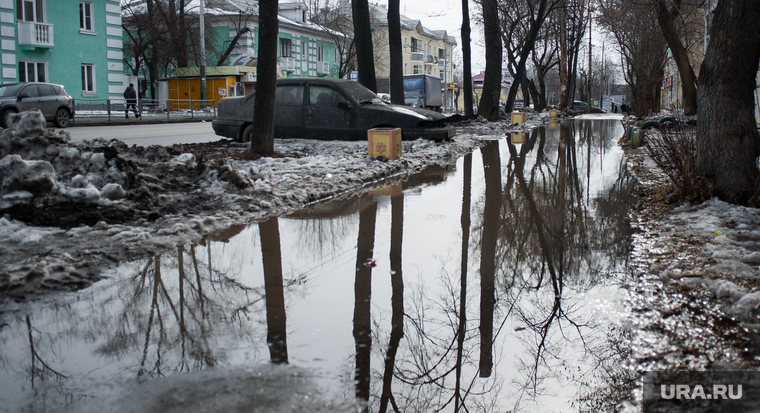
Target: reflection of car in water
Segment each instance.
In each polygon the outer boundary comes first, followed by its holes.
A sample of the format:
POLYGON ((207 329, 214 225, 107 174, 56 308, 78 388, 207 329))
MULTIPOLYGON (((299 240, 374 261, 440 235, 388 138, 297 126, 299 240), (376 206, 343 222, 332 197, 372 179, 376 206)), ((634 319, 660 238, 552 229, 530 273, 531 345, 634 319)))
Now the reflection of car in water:
MULTIPOLYGON (((278 79, 275 102, 275 139, 300 138, 322 140, 366 140, 368 129, 383 127, 401 128, 404 141, 422 138, 439 141, 453 137, 454 129, 444 124, 447 117, 436 112, 385 103, 374 93, 357 82, 341 79, 311 78, 278 79)), ((217 120, 212 121, 212 127, 217 135, 248 142, 253 129, 253 112, 255 92, 246 96, 224 98, 219 102, 217 120)))

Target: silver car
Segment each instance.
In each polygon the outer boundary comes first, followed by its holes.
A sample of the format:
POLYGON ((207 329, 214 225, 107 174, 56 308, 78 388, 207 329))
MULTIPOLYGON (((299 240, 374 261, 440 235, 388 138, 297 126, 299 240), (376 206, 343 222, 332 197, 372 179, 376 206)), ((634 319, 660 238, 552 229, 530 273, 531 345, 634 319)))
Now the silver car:
POLYGON ((74 117, 73 99, 66 92, 63 86, 59 84, 47 83, 25 82, 27 83, 7 83, 0 85, 0 127, 9 128, 11 115, 21 112, 34 109, 40 110, 47 121, 53 122, 56 127, 65 128, 74 117))

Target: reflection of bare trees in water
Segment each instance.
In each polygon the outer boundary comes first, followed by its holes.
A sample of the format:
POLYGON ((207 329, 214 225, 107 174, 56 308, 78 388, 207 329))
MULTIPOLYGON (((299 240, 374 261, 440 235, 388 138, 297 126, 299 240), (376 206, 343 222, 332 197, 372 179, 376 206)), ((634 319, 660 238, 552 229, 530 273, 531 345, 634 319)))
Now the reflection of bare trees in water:
POLYGON ((48 379, 53 379, 57 380, 67 378, 67 376, 60 373, 48 365, 40 356, 36 350, 33 332, 34 329, 31 322, 30 316, 26 314, 26 321, 30 352, 30 358, 31 362, 28 368, 28 373, 32 388, 35 388, 35 380, 44 381, 48 379))
POLYGON ((267 321, 267 344, 269 348, 271 361, 276 364, 288 363, 286 319, 281 251, 281 247, 278 222, 278 217, 273 217, 265 221, 259 223, 265 284, 266 313, 267 321))
POLYGON ((391 318, 391 330, 388 347, 386 352, 383 376, 383 384, 380 402, 379 413, 386 413, 389 402, 395 412, 401 412, 392 393, 392 383, 397 351, 404 334, 404 287, 402 267, 403 212, 404 199, 403 194, 391 198, 391 206, 392 210, 390 260, 392 293, 391 300, 392 313, 391 318))
MULTIPOLYGON (((405 306, 404 344, 400 349, 395 368, 395 378, 400 382, 399 389, 394 393, 397 404, 396 411, 411 412, 430 412, 453 408, 455 412, 466 411, 489 411, 498 410, 496 402, 501 382, 497 380, 479 378, 478 348, 485 351, 485 358, 480 358, 485 366, 491 362, 490 350, 491 338, 485 338, 489 345, 473 347, 472 343, 484 340, 481 335, 484 329, 468 326, 467 299, 469 284, 468 276, 470 245, 472 154, 464 158, 462 211, 461 218, 462 235, 460 265, 460 274, 441 277, 445 290, 440 297, 427 297, 425 293, 427 289, 423 284, 413 291, 412 298, 405 306)), ((498 153, 491 152, 491 171, 495 172, 498 183, 498 153)), ((489 311, 487 303, 484 311, 489 311)))
MULTIPOLYGON (((395 396, 400 411, 439 411, 452 408, 456 411, 503 411, 502 401, 510 397, 516 411, 569 383, 576 388, 598 390, 596 396, 582 390, 576 403, 585 406, 617 406, 630 392, 632 381, 619 362, 627 356, 623 331, 610 330, 591 314, 582 314, 576 306, 588 289, 606 286, 610 273, 617 272, 627 256, 626 193, 629 189, 624 175, 602 194, 589 194, 592 150, 582 152, 577 149, 575 131, 565 125, 556 139, 549 139, 544 130, 537 130, 519 147, 509 144, 510 159, 503 179, 497 142, 482 148, 486 189, 481 211, 470 212, 471 157, 465 157, 463 174, 465 179, 462 208, 462 252, 460 277, 451 277, 444 271, 445 296, 428 298, 422 285, 407 302, 404 344, 397 358, 395 374, 401 385, 395 396), (471 212, 482 218, 475 226, 481 236, 471 244, 480 252, 480 328, 467 324, 468 267, 471 212), (510 322, 516 327, 515 336, 523 345, 518 360, 500 360, 518 366, 519 371, 491 370, 499 353, 492 345, 511 340, 505 328, 510 322), (507 377, 512 377, 512 385, 505 383, 507 377)), ((587 144, 599 144, 593 151, 603 155, 610 136, 598 130, 582 130, 577 135, 587 144)))
MULTIPOLYGON (((536 145, 544 149, 542 131, 536 131, 519 151, 510 143, 510 173, 502 221, 503 235, 500 253, 504 254, 503 262, 512 264, 506 274, 508 289, 505 298, 513 307, 520 329, 525 329, 518 335, 532 357, 521 360, 524 379, 516 407, 524 396, 531 400, 548 393, 547 380, 551 378, 560 383, 570 380, 584 386, 602 370, 608 369, 612 363, 619 363, 626 354, 609 354, 610 340, 594 316, 577 313, 573 303, 575 297, 604 282, 628 251, 610 250, 604 240, 611 238, 622 241, 628 233, 627 226, 609 227, 610 220, 592 219, 588 209, 588 191, 584 196, 578 166, 575 136, 564 124, 560 130, 557 159, 553 164, 541 153, 536 155, 531 166, 526 165, 528 152, 536 145), (569 343, 580 353, 580 358, 591 363, 586 371, 574 370, 566 363, 569 343), (566 292, 566 285, 573 285, 574 291, 566 292), (545 286, 551 287, 548 293, 542 293, 545 286), (597 235, 615 233, 600 239, 597 235)), ((612 220, 626 216, 624 202, 619 202, 605 211, 612 220)), ((612 192, 628 188, 612 188, 612 192)), ((591 165, 588 152, 586 162, 591 165)))
POLYGON ((370 391, 370 368, 372 336, 371 313, 371 285, 372 269, 374 265, 373 256, 377 204, 373 203, 360 212, 359 233, 357 243, 357 251, 355 281, 355 302, 353 322, 353 333, 355 341, 356 357, 355 377, 356 385, 356 397, 364 402, 369 401, 370 391))
POLYGON ((255 336, 254 328, 259 322, 258 313, 263 305, 264 291, 246 286, 226 272, 216 270, 212 261, 211 242, 206 240, 206 245, 195 246, 188 249, 183 246, 178 247, 176 255, 170 254, 154 257, 136 264, 137 268, 127 282, 128 288, 121 291, 120 296, 124 303, 120 314, 102 321, 109 324, 107 341, 98 350, 100 354, 116 358, 127 357, 140 347, 142 355, 135 372, 139 376, 159 377, 173 373, 207 368, 218 365, 224 361, 224 357, 211 351, 219 329, 236 328, 242 330, 235 335, 255 336), (198 255, 199 250, 209 262, 202 262, 198 255))

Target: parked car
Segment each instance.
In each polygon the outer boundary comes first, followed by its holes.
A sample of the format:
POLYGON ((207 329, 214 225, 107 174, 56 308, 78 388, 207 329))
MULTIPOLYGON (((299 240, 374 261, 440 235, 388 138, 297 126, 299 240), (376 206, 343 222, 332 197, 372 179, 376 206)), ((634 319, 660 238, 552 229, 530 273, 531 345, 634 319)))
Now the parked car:
POLYGON ((56 127, 65 128, 74 117, 75 112, 72 98, 66 92, 63 86, 59 84, 25 82, 27 83, 5 83, 0 86, 0 126, 7 129, 11 123, 9 118, 14 114, 33 109, 39 109, 47 121, 53 122, 56 127))
MULTIPOLYGON (((577 110, 584 112, 588 112, 588 105, 586 102, 580 101, 574 101, 573 104, 572 109, 577 110)), ((594 107, 591 108, 591 113, 603 113, 605 112, 601 109, 594 107)))
MULTIPOLYGON (((275 139, 296 138, 323 140, 367 140, 367 130, 379 127, 402 128, 402 139, 411 140, 422 138, 439 141, 453 137, 454 131, 452 127, 445 125, 445 116, 433 111, 386 104, 374 93, 357 82, 343 79, 309 78, 292 78, 277 80, 275 104, 275 139)), ((224 98, 219 103, 216 120, 211 123, 215 134, 245 142, 249 141, 253 128, 253 112, 255 96, 255 91, 247 96, 224 98)))

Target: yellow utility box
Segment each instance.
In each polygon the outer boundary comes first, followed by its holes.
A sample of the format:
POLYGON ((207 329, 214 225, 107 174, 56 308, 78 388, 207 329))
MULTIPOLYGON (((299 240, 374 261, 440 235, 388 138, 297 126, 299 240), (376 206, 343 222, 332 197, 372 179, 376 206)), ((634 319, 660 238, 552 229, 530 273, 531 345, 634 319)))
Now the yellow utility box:
POLYGON ((368 144, 369 154, 372 158, 376 158, 380 156, 384 156, 388 159, 397 159, 401 157, 402 147, 402 130, 399 128, 376 128, 368 130, 368 144))
POLYGON ((513 145, 522 144, 525 142, 525 135, 521 133, 512 133, 511 136, 511 142, 513 145))
POLYGON ((511 117, 511 125, 515 125, 522 124, 525 122, 525 113, 521 112, 512 112, 511 117))
POLYGON ((552 118, 557 118, 558 116, 558 111, 555 109, 553 109, 549 111, 549 116, 552 118))
POLYGON ((386 195, 395 196, 400 195, 403 191, 402 183, 401 182, 382 188, 373 190, 369 192, 372 195, 378 196, 381 195, 386 195))

